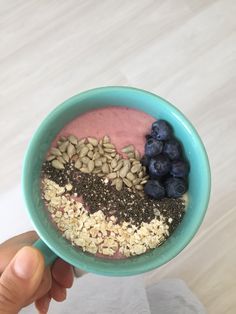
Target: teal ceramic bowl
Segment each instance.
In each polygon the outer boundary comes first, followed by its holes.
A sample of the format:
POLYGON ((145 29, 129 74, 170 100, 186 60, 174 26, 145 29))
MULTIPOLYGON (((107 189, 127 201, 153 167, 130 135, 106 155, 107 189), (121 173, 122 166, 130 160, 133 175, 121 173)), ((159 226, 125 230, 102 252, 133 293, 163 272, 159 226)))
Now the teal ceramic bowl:
POLYGON ((94 89, 78 94, 67 100, 50 113, 41 124, 35 133, 29 145, 24 161, 22 181, 24 198, 31 220, 41 239, 35 244, 43 253, 47 263, 52 263, 55 258, 59 256, 69 263, 85 271, 110 276, 123 276, 139 274, 156 268, 166 263, 179 254, 195 235, 203 220, 208 204, 210 192, 210 170, 207 155, 202 142, 194 127, 181 112, 167 101, 154 94, 143 90, 127 87, 103 87, 94 89), (142 255, 123 260, 110 260, 102 259, 78 250, 69 244, 59 233, 51 223, 40 195, 40 171, 45 155, 57 133, 71 120, 89 110, 111 105, 125 106, 143 111, 158 119, 165 119, 173 126, 176 137, 183 142, 186 156, 190 163, 191 169, 189 176, 188 205, 183 220, 167 241, 158 248, 142 255))

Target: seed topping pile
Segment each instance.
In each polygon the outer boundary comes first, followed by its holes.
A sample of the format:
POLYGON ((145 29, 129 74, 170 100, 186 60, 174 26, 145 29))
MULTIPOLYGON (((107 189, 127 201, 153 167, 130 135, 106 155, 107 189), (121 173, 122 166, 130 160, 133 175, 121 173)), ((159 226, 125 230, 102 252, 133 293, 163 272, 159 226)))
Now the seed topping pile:
POLYGON ((47 158, 47 161, 52 164, 52 167, 58 170, 63 170, 68 162, 73 162, 75 168, 79 170, 83 173, 90 173, 97 174, 98 177, 107 177, 119 192, 125 185, 134 191, 138 191, 140 195, 143 195, 143 186, 147 183, 148 176, 146 173, 146 167, 142 165, 140 155, 133 145, 129 145, 123 148, 122 153, 127 156, 125 158, 117 152, 115 145, 111 143, 109 136, 105 136, 100 140, 90 137, 79 140, 71 134, 70 136, 61 138, 57 143, 57 147, 52 148, 47 158))
POLYGON ((144 186, 150 181, 149 175, 145 165, 139 153, 132 144, 125 147, 119 153, 107 134, 101 140, 91 137, 79 139, 73 135, 60 138, 56 146, 51 149, 42 167, 42 197, 53 221, 66 239, 75 245, 92 254, 102 254, 106 256, 114 256, 119 255, 127 257, 141 254, 162 244, 169 235, 181 221, 184 213, 185 203, 182 198, 163 198, 159 200, 154 199, 145 194, 144 186))

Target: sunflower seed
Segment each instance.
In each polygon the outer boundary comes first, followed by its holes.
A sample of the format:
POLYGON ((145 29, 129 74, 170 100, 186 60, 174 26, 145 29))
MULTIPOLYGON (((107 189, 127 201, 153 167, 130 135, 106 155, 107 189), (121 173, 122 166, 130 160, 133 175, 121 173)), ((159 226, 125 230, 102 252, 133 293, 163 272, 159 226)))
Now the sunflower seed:
POLYGON ((70 159, 76 152, 75 147, 73 144, 69 143, 67 147, 67 153, 70 159))
POLYGON ((63 164, 67 163, 66 162, 60 155, 58 158, 57 156, 57 160, 63 164))
POLYGON ((132 165, 139 164, 141 165, 140 161, 139 161, 135 159, 132 163, 132 165))
POLYGON ((50 155, 48 156, 47 156, 46 160, 49 161, 51 161, 57 157, 54 155, 50 155))
POLYGON ((103 163, 107 162, 107 159, 104 155, 103 157, 102 155, 101 160, 103 163))
POLYGON ((134 158, 134 153, 132 152, 128 153, 127 154, 128 158, 134 158))
POLYGON ((63 136, 61 136, 60 139, 61 142, 63 142, 67 140, 67 138, 63 136))
POLYGON ((80 171, 83 173, 90 173, 89 169, 83 166, 84 167, 80 168, 80 171))
POLYGON ((141 168, 141 164, 136 164, 132 166, 131 171, 133 173, 137 173, 141 168))
POLYGON ((123 182, 121 178, 117 178, 115 184, 116 189, 117 191, 121 191, 123 184, 123 182))
POLYGON ((99 152, 95 152, 92 159, 95 160, 99 158, 100 158, 100 156, 99 152))
POLYGON ((143 171, 141 171, 138 173, 138 177, 141 178, 143 177, 143 171))
POLYGON ((120 175, 119 171, 116 171, 116 176, 119 177, 120 177, 120 175))
POLYGON ((117 166, 117 162, 114 158, 111 162, 111 167, 114 168, 117 166))
POLYGON ((96 159, 95 162, 95 166, 97 167, 101 167, 102 165, 102 161, 100 159, 96 159))
POLYGON ((95 168, 93 171, 94 174, 97 174, 101 172, 101 169, 99 168, 95 168))
POLYGON ((75 145, 77 145, 78 141, 78 140, 74 135, 70 135, 69 134, 68 139, 70 142, 71 143, 75 145))
POLYGON ((69 162, 69 158, 68 154, 64 152, 62 155, 63 159, 67 162, 69 162))
POLYGON ((108 154, 104 154, 104 155, 108 160, 112 160, 112 157, 108 154))
POLYGON ((137 178, 133 180, 133 185, 136 185, 140 183, 141 181, 141 179, 137 178))
POLYGON ((130 169, 129 165, 125 165, 124 167, 120 169, 119 173, 121 178, 125 178, 130 169))
POLYGON ((120 160, 117 165, 115 169, 114 167, 114 171, 117 171, 121 169, 123 165, 123 160, 120 160))
MULTIPOLYGON (((72 156, 74 157, 71 158, 71 161, 76 162, 78 159, 80 157, 76 154, 72 156)), ((67 156, 68 156, 68 155, 67 154, 67 156)))
POLYGON ((88 141, 86 140, 88 139, 85 138, 81 139, 78 141, 78 145, 84 144, 88 141))
POLYGON ((94 169, 95 165, 93 160, 89 160, 88 165, 88 169, 91 173, 94 169))
POLYGON ((102 146, 103 144, 103 140, 101 138, 99 141, 99 145, 102 146))
POLYGON ((79 158, 75 163, 75 165, 74 165, 76 169, 80 169, 82 167, 82 163, 79 158))
POLYGON ((129 160, 127 159, 123 159, 123 165, 126 166, 124 165, 129 165, 130 168, 131 166, 131 164, 129 160))
POLYGON ((110 140, 109 136, 105 135, 103 138, 103 143, 105 144, 110 142, 110 140))
POLYGON ((102 172, 106 174, 109 173, 109 167, 107 163, 104 163, 102 166, 102 172))
POLYGON ((138 184, 139 185, 135 185, 135 189, 139 190, 143 190, 143 186, 138 184))
POLYGON ((88 137, 87 139, 89 143, 93 145, 93 146, 97 146, 98 144, 98 140, 96 138, 88 137))
POLYGON ((111 153, 117 152, 115 151, 117 150, 110 148, 104 148, 104 150, 103 148, 104 152, 111 153))
POLYGON ((135 149, 134 153, 136 160, 140 160, 141 158, 139 151, 138 151, 135 149))
POLYGON ((51 149, 51 154, 57 156, 61 156, 62 154, 59 149, 58 149, 54 147, 52 148, 51 149))
POLYGON ((126 186, 131 187, 132 187, 132 185, 131 181, 127 180, 129 179, 123 178, 123 182, 124 182, 126 186))
POLYGON ((89 149, 91 152, 94 148, 93 145, 90 143, 86 144, 86 145, 89 149))
POLYGON ((64 142, 58 147, 61 152, 64 153, 66 150, 69 143, 70 142, 66 141, 64 142))
POLYGON ((134 151, 134 147, 131 143, 131 145, 126 146, 121 149, 122 152, 125 153, 129 153, 134 151))
POLYGON ((126 178, 130 180, 131 181, 132 181, 136 178, 134 174, 130 172, 128 172, 126 176, 126 178))
POLYGON ((114 172, 112 172, 110 173, 106 176, 108 179, 115 179, 116 177, 116 173, 114 172))
POLYGON ((100 155, 104 155, 104 151, 100 144, 98 146, 98 150, 100 155))
POLYGON ((63 163, 62 163, 56 159, 55 158, 52 162, 52 166, 57 169, 61 169, 59 170, 64 169, 64 167, 63 163))
POLYGON ((142 185, 146 184, 147 182, 147 180, 143 180, 139 183, 142 185))
POLYGON ((115 146, 111 143, 104 143, 103 146, 104 148, 108 148, 115 149, 115 146))
POLYGON ((87 155, 90 159, 92 159, 94 154, 93 153, 92 151, 89 151, 87 155))
POLYGON ((114 152, 109 155, 114 158, 116 155, 116 153, 114 152))
POLYGON ((82 157, 86 156, 89 150, 90 149, 86 146, 85 146, 80 150, 79 155, 81 159, 82 157))
POLYGON ((81 144, 76 146, 77 153, 78 153, 83 149, 81 148, 85 147, 85 144, 81 144))
POLYGON ((104 173, 98 173, 97 176, 102 177, 106 176, 105 175, 104 173))
POLYGON ((64 142, 59 140, 58 140, 57 142, 57 146, 59 146, 64 142))
POLYGON ((89 158, 85 156, 86 157, 83 157, 80 159, 82 163, 86 164, 87 165, 89 163, 90 159, 89 158))

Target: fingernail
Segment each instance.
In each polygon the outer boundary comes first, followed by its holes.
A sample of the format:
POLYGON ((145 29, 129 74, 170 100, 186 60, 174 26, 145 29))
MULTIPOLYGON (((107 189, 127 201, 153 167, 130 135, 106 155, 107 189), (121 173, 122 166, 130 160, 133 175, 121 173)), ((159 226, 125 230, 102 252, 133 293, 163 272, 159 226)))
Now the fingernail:
POLYGON ((13 265, 13 269, 15 273, 19 278, 24 279, 29 279, 34 274, 37 269, 39 261, 37 255, 33 249, 29 247, 24 247, 16 254, 15 259, 13 265))

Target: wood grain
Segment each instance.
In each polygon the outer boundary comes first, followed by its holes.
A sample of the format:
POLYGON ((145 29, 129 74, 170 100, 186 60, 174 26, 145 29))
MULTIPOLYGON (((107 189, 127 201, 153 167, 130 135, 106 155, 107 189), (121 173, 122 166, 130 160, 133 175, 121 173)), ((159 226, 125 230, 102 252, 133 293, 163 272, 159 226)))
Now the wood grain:
POLYGON ((234 314, 236 307, 236 243, 235 238, 236 208, 235 204, 236 178, 235 162, 236 150, 236 108, 235 47, 236 37, 235 26, 236 0, 190 0, 166 1, 156 0, 130 1, 120 0, 88 1, 0 0, 0 142, 1 212, 4 212, 4 219, 0 220, 0 241, 20 230, 31 228, 30 224, 19 208, 23 207, 19 200, 18 207, 11 198, 21 200, 19 188, 22 159, 28 142, 33 132, 48 112, 65 99, 83 90, 98 86, 111 85, 130 85, 153 91, 175 104, 195 125, 205 144, 210 160, 212 172, 212 192, 210 205, 204 222, 197 235, 188 247, 176 258, 167 265, 145 275, 147 286, 165 277, 178 277, 183 278, 205 305, 209 313, 218 314, 234 314), (25 223, 18 228, 19 222, 12 223, 12 213, 25 223), (11 205, 11 212, 4 210, 11 205))

